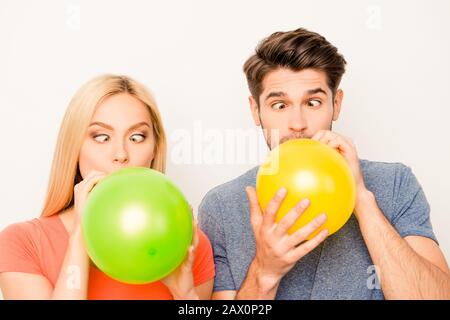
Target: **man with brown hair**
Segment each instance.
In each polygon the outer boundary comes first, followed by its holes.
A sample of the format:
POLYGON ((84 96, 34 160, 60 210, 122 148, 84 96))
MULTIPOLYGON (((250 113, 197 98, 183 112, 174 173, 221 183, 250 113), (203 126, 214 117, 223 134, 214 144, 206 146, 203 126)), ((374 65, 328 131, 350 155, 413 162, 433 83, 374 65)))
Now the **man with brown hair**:
POLYGON ((450 271, 433 232, 429 215, 430 210, 423 190, 409 167, 399 163, 376 162, 359 159, 355 146, 350 139, 332 131, 332 122, 338 119, 344 94, 339 86, 347 61, 322 35, 302 29, 287 32, 276 32, 259 44, 254 55, 246 61, 244 68, 251 94, 249 98, 250 107, 255 124, 262 127, 270 149, 287 140, 299 138, 315 139, 337 149, 350 165, 355 180, 357 197, 354 213, 344 227, 328 238, 326 229, 309 241, 304 240, 326 221, 326 213, 318 216, 309 224, 290 235, 286 232, 309 205, 309 199, 299 199, 299 203, 277 224, 274 217, 288 191, 282 187, 262 213, 254 188, 256 179, 257 167, 239 177, 208 192, 199 208, 199 223, 213 244, 216 273, 213 299, 343 299, 450 298, 450 271))

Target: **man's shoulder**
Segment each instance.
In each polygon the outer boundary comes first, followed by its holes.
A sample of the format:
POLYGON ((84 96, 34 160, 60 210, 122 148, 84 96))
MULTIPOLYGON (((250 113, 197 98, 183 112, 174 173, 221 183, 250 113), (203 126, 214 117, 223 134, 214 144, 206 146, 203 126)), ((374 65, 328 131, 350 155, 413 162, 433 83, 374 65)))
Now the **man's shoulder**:
POLYGON ((246 186, 255 186, 256 178, 258 167, 253 167, 252 169, 233 179, 217 186, 208 191, 201 201, 198 211, 200 215, 205 214, 210 214, 214 213, 215 215, 219 214, 223 211, 233 212, 235 210, 230 210, 236 206, 240 206, 243 202, 247 201, 245 190, 246 186))
POLYGON ((364 180, 366 187, 374 193, 380 206, 385 214, 392 220, 405 202, 411 201, 422 188, 412 169, 407 165, 400 162, 386 162, 361 160, 361 166, 364 176, 364 180))
POLYGON ((412 171, 410 167, 400 162, 393 162, 373 161, 362 159, 360 159, 360 163, 361 169, 364 175, 365 181, 370 184, 383 184, 381 185, 391 184, 398 185, 404 181, 408 176, 412 174, 412 171))
POLYGON ((365 159, 360 159, 360 161, 361 169, 365 172, 376 173, 389 174, 393 172, 402 171, 409 168, 408 166, 400 162, 391 162, 377 161, 373 161, 365 159))
POLYGON ((229 181, 219 185, 213 188, 207 192, 202 201, 203 202, 211 200, 215 201, 219 200, 224 201, 230 200, 231 198, 240 197, 245 190, 245 186, 255 186, 256 175, 257 173, 258 167, 254 167, 241 175, 229 181))

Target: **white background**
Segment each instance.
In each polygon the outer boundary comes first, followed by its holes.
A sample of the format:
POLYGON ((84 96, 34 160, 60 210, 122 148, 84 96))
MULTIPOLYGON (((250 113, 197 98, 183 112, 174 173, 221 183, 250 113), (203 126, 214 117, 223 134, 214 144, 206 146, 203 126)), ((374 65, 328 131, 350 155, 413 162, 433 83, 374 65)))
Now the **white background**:
MULTIPOLYGON (((450 155, 450 135, 447 128, 450 111, 448 95, 450 68, 450 1, 383 1, 379 0, 315 1, 86 1, 38 1, 0 0, 0 196, 0 230, 11 223, 31 219, 40 215, 48 180, 50 166, 60 122, 70 99, 81 84, 100 73, 121 73, 129 75, 144 83, 154 94, 159 105, 169 139, 168 174, 182 189, 193 206, 197 207, 203 195, 211 188, 235 177, 252 167, 252 163, 236 164, 174 163, 170 150, 174 147, 173 134, 181 128, 193 133, 196 124, 205 130, 254 129, 247 103, 248 92, 242 66, 247 57, 251 55, 258 41, 274 32, 304 27, 321 33, 343 53, 349 65, 342 84, 345 94, 341 118, 334 126, 334 131, 353 137, 361 159, 404 163, 412 168, 423 188, 431 206, 432 223, 445 255, 450 258, 450 210, 448 190, 450 155)), ((208 139, 204 136, 199 142, 202 148, 208 145, 208 139)))

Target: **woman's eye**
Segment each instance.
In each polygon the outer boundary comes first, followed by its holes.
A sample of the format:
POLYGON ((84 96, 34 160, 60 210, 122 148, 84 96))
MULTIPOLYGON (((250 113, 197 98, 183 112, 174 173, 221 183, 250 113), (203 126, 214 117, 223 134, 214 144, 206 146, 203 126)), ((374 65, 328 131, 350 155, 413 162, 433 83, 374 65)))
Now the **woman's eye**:
POLYGON ((277 102, 273 104, 272 103, 271 108, 278 110, 284 109, 286 107, 285 103, 281 102, 277 102))
POLYGON ((309 100, 308 102, 308 106, 311 107, 316 107, 321 105, 321 101, 316 99, 312 100, 309 100))
POLYGON ((141 134, 133 134, 130 138, 131 141, 136 142, 142 142, 145 138, 145 136, 141 134))
POLYGON ((105 134, 94 135, 94 140, 98 142, 105 142, 109 140, 109 136, 105 134))

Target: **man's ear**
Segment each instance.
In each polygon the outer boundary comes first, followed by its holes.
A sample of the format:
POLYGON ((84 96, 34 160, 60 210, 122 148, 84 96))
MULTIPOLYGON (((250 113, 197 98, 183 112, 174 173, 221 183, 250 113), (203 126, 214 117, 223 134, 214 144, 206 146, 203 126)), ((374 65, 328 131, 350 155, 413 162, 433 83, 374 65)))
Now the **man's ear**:
POLYGON ((340 110, 341 112, 341 107, 344 95, 344 94, 343 90, 339 89, 336 92, 334 99, 333 117, 332 120, 335 121, 339 118, 340 110))
POLYGON ((261 126, 259 114, 258 105, 253 96, 249 96, 249 104, 253 119, 256 126, 261 126))

